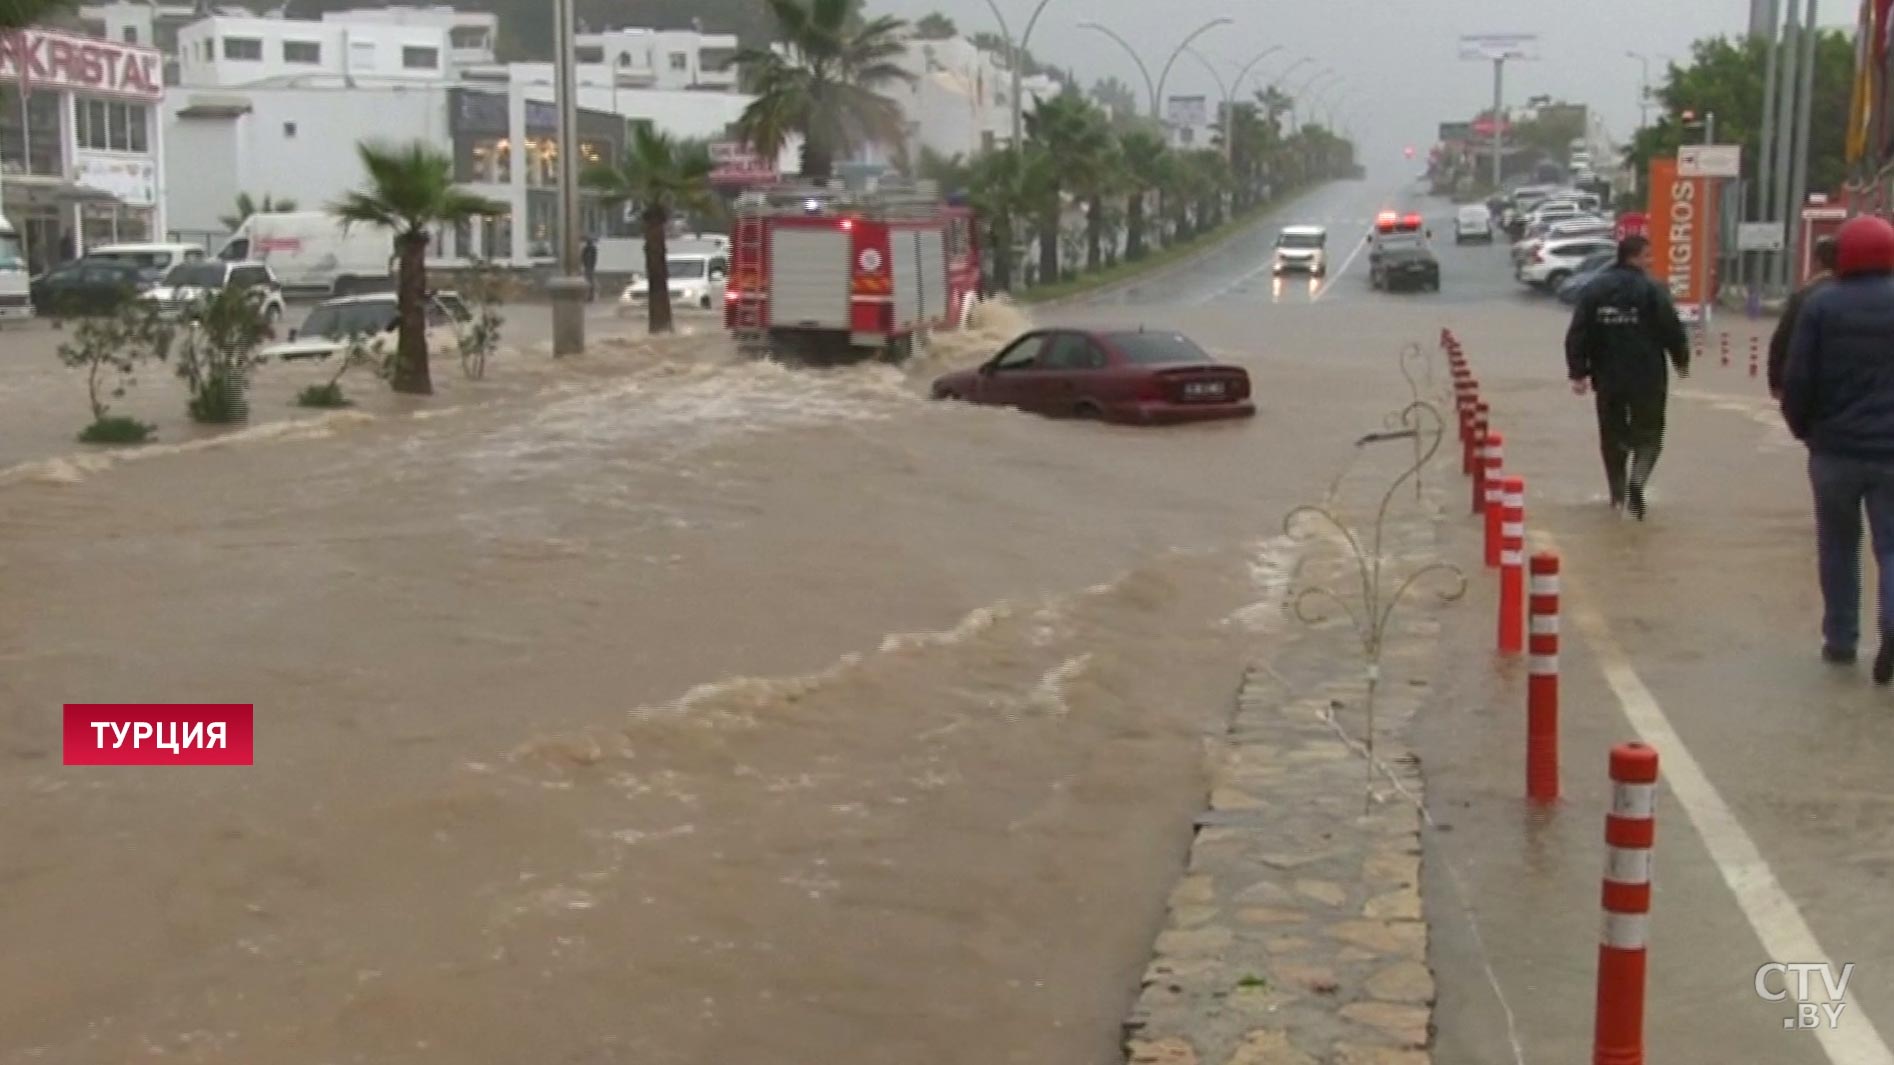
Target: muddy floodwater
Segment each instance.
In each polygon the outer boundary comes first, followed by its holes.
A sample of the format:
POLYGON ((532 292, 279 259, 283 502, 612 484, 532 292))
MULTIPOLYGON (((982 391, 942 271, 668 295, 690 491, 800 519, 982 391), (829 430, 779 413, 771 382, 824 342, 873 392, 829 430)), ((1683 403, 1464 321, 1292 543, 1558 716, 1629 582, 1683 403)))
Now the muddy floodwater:
POLYGON ((1283 512, 1317 495, 1357 437, 1408 398, 1392 354, 1433 327, 1419 316, 1337 353, 1315 307, 1259 338, 1244 314, 1206 310, 1172 322, 1255 374, 1262 414, 1250 422, 1154 430, 1059 422, 926 399, 931 375, 985 356, 1024 320, 1006 309, 917 365, 810 372, 740 360, 715 336, 604 343, 571 363, 522 354, 474 386, 439 368, 442 396, 420 404, 367 395, 360 410, 296 421, 274 401, 253 428, 219 438, 172 432, 145 453, 74 455, 70 425, 8 432, 0 509, 0 1062, 393 1063, 1096 1063, 1110 1057, 1203 797, 1203 736, 1221 730, 1243 667, 1278 630, 1283 512), (215 701, 256 703, 256 766, 238 769, 64 769, 60 760, 62 702, 215 701))

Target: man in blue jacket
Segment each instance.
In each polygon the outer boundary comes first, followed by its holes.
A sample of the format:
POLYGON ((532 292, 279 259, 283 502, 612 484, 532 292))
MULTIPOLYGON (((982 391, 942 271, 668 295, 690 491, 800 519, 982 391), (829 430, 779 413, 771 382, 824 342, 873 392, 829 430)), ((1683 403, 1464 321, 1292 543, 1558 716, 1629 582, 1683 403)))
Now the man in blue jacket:
POLYGON ((1798 316, 1784 374, 1782 412, 1790 430, 1810 448, 1809 473, 1815 498, 1819 573, 1824 602, 1823 658, 1844 665, 1855 660, 1859 636, 1861 523, 1864 505, 1878 571, 1880 645, 1872 672, 1879 685, 1894 681, 1894 226, 1877 217, 1861 216, 1844 223, 1837 235, 1837 278, 1809 295, 1798 316))

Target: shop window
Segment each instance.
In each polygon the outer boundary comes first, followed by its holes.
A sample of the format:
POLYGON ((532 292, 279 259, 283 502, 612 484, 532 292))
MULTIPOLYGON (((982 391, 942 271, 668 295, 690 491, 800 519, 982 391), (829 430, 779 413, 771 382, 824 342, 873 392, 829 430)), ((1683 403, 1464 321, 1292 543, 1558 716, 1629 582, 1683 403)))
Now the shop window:
POLYGON ((687 53, 670 53, 670 69, 674 71, 686 71, 688 68, 688 57, 687 53))
POLYGON ((254 38, 245 38, 229 37, 223 39, 223 58, 232 61, 261 61, 263 57, 262 40, 254 38))
POLYGON ((283 58, 286 63, 310 65, 321 64, 321 47, 319 42, 299 41, 284 41, 283 46, 283 58))
POLYGON ((298 129, 296 122, 285 122, 283 125, 283 134, 285 139, 295 139, 297 135, 298 129))
POLYGON ((148 131, 148 109, 142 105, 95 99, 77 98, 74 105, 75 142, 82 150, 145 153, 149 152, 148 131))
POLYGON ((431 47, 420 47, 410 46, 403 48, 403 64, 406 69, 415 70, 419 69, 432 70, 438 69, 440 64, 439 49, 431 47))
POLYGON ((27 174, 60 175, 64 170, 62 143, 62 112, 66 96, 56 92, 29 92, 25 128, 29 131, 30 151, 22 147, 22 119, 18 93, 6 92, 6 104, 0 107, 0 162, 4 162, 9 173, 25 158, 27 174))

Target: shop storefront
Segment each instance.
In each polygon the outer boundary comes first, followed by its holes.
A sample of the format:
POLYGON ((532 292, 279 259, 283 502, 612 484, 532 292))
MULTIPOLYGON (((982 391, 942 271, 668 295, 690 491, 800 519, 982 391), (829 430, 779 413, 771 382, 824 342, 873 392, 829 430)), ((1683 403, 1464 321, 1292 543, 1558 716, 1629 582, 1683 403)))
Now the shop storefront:
MULTIPOLYGON (((480 223, 471 234, 471 253, 518 263, 554 257, 558 239, 558 112, 553 104, 526 98, 517 86, 510 94, 458 88, 449 91, 449 125, 456 161, 456 179, 469 185, 471 191, 509 205, 509 215, 480 223)), ((581 109, 578 115, 580 170, 621 158, 625 142, 625 121, 613 115, 581 109)), ((595 192, 581 188, 581 227, 586 233, 607 233, 618 213, 604 208, 595 192)))
POLYGON ((38 270, 100 244, 159 239, 164 231, 160 182, 163 161, 159 107, 164 91, 161 55, 153 49, 52 31, 30 30, 0 38, 0 207, 22 232, 31 264, 38 270))

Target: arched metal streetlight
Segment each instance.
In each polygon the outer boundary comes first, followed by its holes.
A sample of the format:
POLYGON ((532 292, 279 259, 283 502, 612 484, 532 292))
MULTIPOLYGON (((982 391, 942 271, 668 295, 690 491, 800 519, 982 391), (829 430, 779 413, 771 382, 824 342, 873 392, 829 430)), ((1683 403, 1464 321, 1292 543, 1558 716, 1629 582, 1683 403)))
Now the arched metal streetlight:
POLYGON ((1122 37, 1104 25, 1094 22, 1079 23, 1079 28, 1094 30, 1104 34, 1121 47, 1136 65, 1145 83, 1151 104, 1152 118, 1157 121, 1159 112, 1156 87, 1148 68, 1132 45, 1122 37))
POLYGON ((1016 149, 1022 141, 1023 114, 1021 97, 1022 69, 1021 59, 1031 35, 1041 15, 1051 0, 1040 0, 1032 11, 1023 34, 1015 41, 1005 18, 994 0, 986 0, 987 5, 999 23, 1008 44, 1008 63, 1011 70, 1011 110, 1012 144, 1016 149))
POLYGON ((1327 77, 1335 76, 1336 72, 1331 68, 1325 67, 1303 82, 1300 87, 1290 94, 1292 110, 1292 120, 1295 124, 1295 128, 1299 130, 1301 125, 1301 101, 1312 86, 1327 77))
MULTIPOLYGON (((1235 98, 1240 91, 1244 80, 1255 67, 1268 57, 1283 50, 1279 44, 1259 53, 1241 68, 1233 81, 1226 83, 1210 61, 1194 48, 1188 49, 1189 53, 1200 62, 1211 75, 1223 92, 1225 122, 1227 126, 1233 125, 1235 98)), ((1233 135, 1231 129, 1225 128, 1225 149, 1226 159, 1233 158, 1233 135)))
POLYGON ((1176 61, 1195 40, 1212 29, 1233 24, 1234 20, 1227 17, 1219 17, 1201 25, 1184 38, 1168 57, 1156 83, 1155 99, 1160 100, 1169 75, 1176 61))

